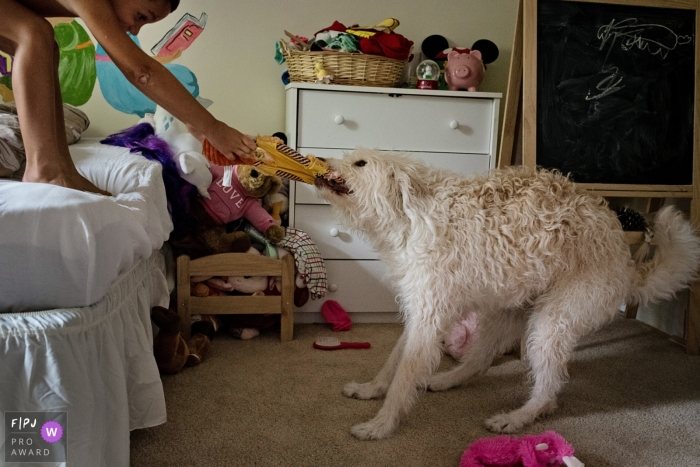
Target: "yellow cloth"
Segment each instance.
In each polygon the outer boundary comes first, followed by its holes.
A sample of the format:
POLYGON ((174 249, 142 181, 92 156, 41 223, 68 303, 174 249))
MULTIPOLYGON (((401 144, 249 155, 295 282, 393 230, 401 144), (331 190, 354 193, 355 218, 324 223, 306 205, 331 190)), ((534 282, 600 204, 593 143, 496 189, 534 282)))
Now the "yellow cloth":
POLYGON ((259 161, 255 163, 256 168, 261 172, 270 175, 274 175, 296 181, 300 181, 309 184, 314 184, 314 180, 318 177, 322 177, 327 171, 328 167, 326 163, 312 155, 303 156, 287 146, 278 138, 270 136, 257 136, 256 141, 258 148, 256 152, 256 157, 259 161))

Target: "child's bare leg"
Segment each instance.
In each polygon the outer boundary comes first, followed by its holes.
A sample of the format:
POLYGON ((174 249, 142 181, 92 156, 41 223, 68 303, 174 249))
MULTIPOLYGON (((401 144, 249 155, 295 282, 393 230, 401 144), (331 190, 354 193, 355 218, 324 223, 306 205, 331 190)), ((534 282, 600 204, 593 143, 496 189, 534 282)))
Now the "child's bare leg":
POLYGON ((3 13, 0 17, 0 49, 14 55, 13 68, 13 88, 27 159, 26 169, 23 180, 33 182, 49 183, 79 190, 107 194, 79 174, 73 163, 68 150, 65 136, 61 101, 57 75, 58 49, 54 40, 53 28, 45 19, 13 0, 0 0, 0 9, 3 13))

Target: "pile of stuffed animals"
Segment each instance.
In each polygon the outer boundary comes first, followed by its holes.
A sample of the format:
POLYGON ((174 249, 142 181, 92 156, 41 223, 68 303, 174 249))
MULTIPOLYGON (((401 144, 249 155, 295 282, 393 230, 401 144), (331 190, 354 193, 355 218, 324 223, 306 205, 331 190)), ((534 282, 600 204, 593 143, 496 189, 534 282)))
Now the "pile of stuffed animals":
MULTIPOLYGON (((288 184, 276 175, 282 172, 287 178, 298 179, 289 174, 319 176, 326 172, 326 164, 312 156, 307 157, 296 154, 297 160, 274 160, 262 147, 271 152, 286 147, 278 136, 259 138, 260 165, 215 165, 203 153, 203 144, 189 132, 186 126, 161 107, 157 107, 155 114, 147 115, 136 126, 104 139, 104 143, 123 146, 161 163, 171 213, 175 226, 168 242, 177 256, 185 254, 193 259, 220 253, 245 253, 280 258, 292 254, 295 260, 295 307, 303 306, 309 298, 318 298, 325 295, 326 287, 325 267, 317 248, 306 233, 285 226, 288 208, 288 184)), ((186 343, 180 334, 180 317, 174 311, 157 307, 152 310, 152 320, 159 330, 153 345, 157 363, 163 373, 175 373, 185 366, 196 366, 204 357, 217 330, 223 330, 240 339, 249 339, 258 335, 261 330, 276 325, 280 318, 276 315, 194 315, 191 327, 192 338, 186 343)), ((221 277, 203 276, 192 278, 190 294, 199 297, 223 295, 281 295, 281 277, 221 277)), ((278 158, 289 158, 278 153, 278 158)))

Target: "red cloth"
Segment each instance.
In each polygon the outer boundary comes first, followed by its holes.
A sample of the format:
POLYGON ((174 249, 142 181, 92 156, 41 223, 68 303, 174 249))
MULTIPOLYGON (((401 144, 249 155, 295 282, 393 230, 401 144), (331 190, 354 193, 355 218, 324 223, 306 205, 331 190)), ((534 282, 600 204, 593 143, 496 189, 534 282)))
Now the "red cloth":
POLYGON ((321 32, 330 31, 334 31, 345 32, 347 28, 346 27, 346 26, 336 20, 335 20, 333 24, 330 26, 326 28, 320 30, 315 33, 314 32, 314 36, 321 32))
POLYGON ((370 37, 360 39, 359 46, 360 50, 366 54, 385 56, 393 59, 404 60, 408 58, 412 47, 414 43, 399 34, 391 33, 378 32, 370 37))
POLYGON ((321 312, 324 317, 329 323, 333 324, 333 329, 335 332, 342 331, 347 331, 351 329, 352 323, 350 318, 346 311, 342 308, 338 302, 331 300, 326 300, 321 308, 321 312))

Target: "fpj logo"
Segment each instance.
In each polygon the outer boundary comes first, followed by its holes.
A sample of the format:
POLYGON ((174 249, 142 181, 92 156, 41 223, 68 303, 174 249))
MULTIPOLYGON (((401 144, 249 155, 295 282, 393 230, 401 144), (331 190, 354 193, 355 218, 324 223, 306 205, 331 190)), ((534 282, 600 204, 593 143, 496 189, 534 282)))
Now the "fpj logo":
POLYGON ((5 430, 4 459, 5 463, 50 462, 66 462, 67 430, 67 412, 5 412, 5 430))

